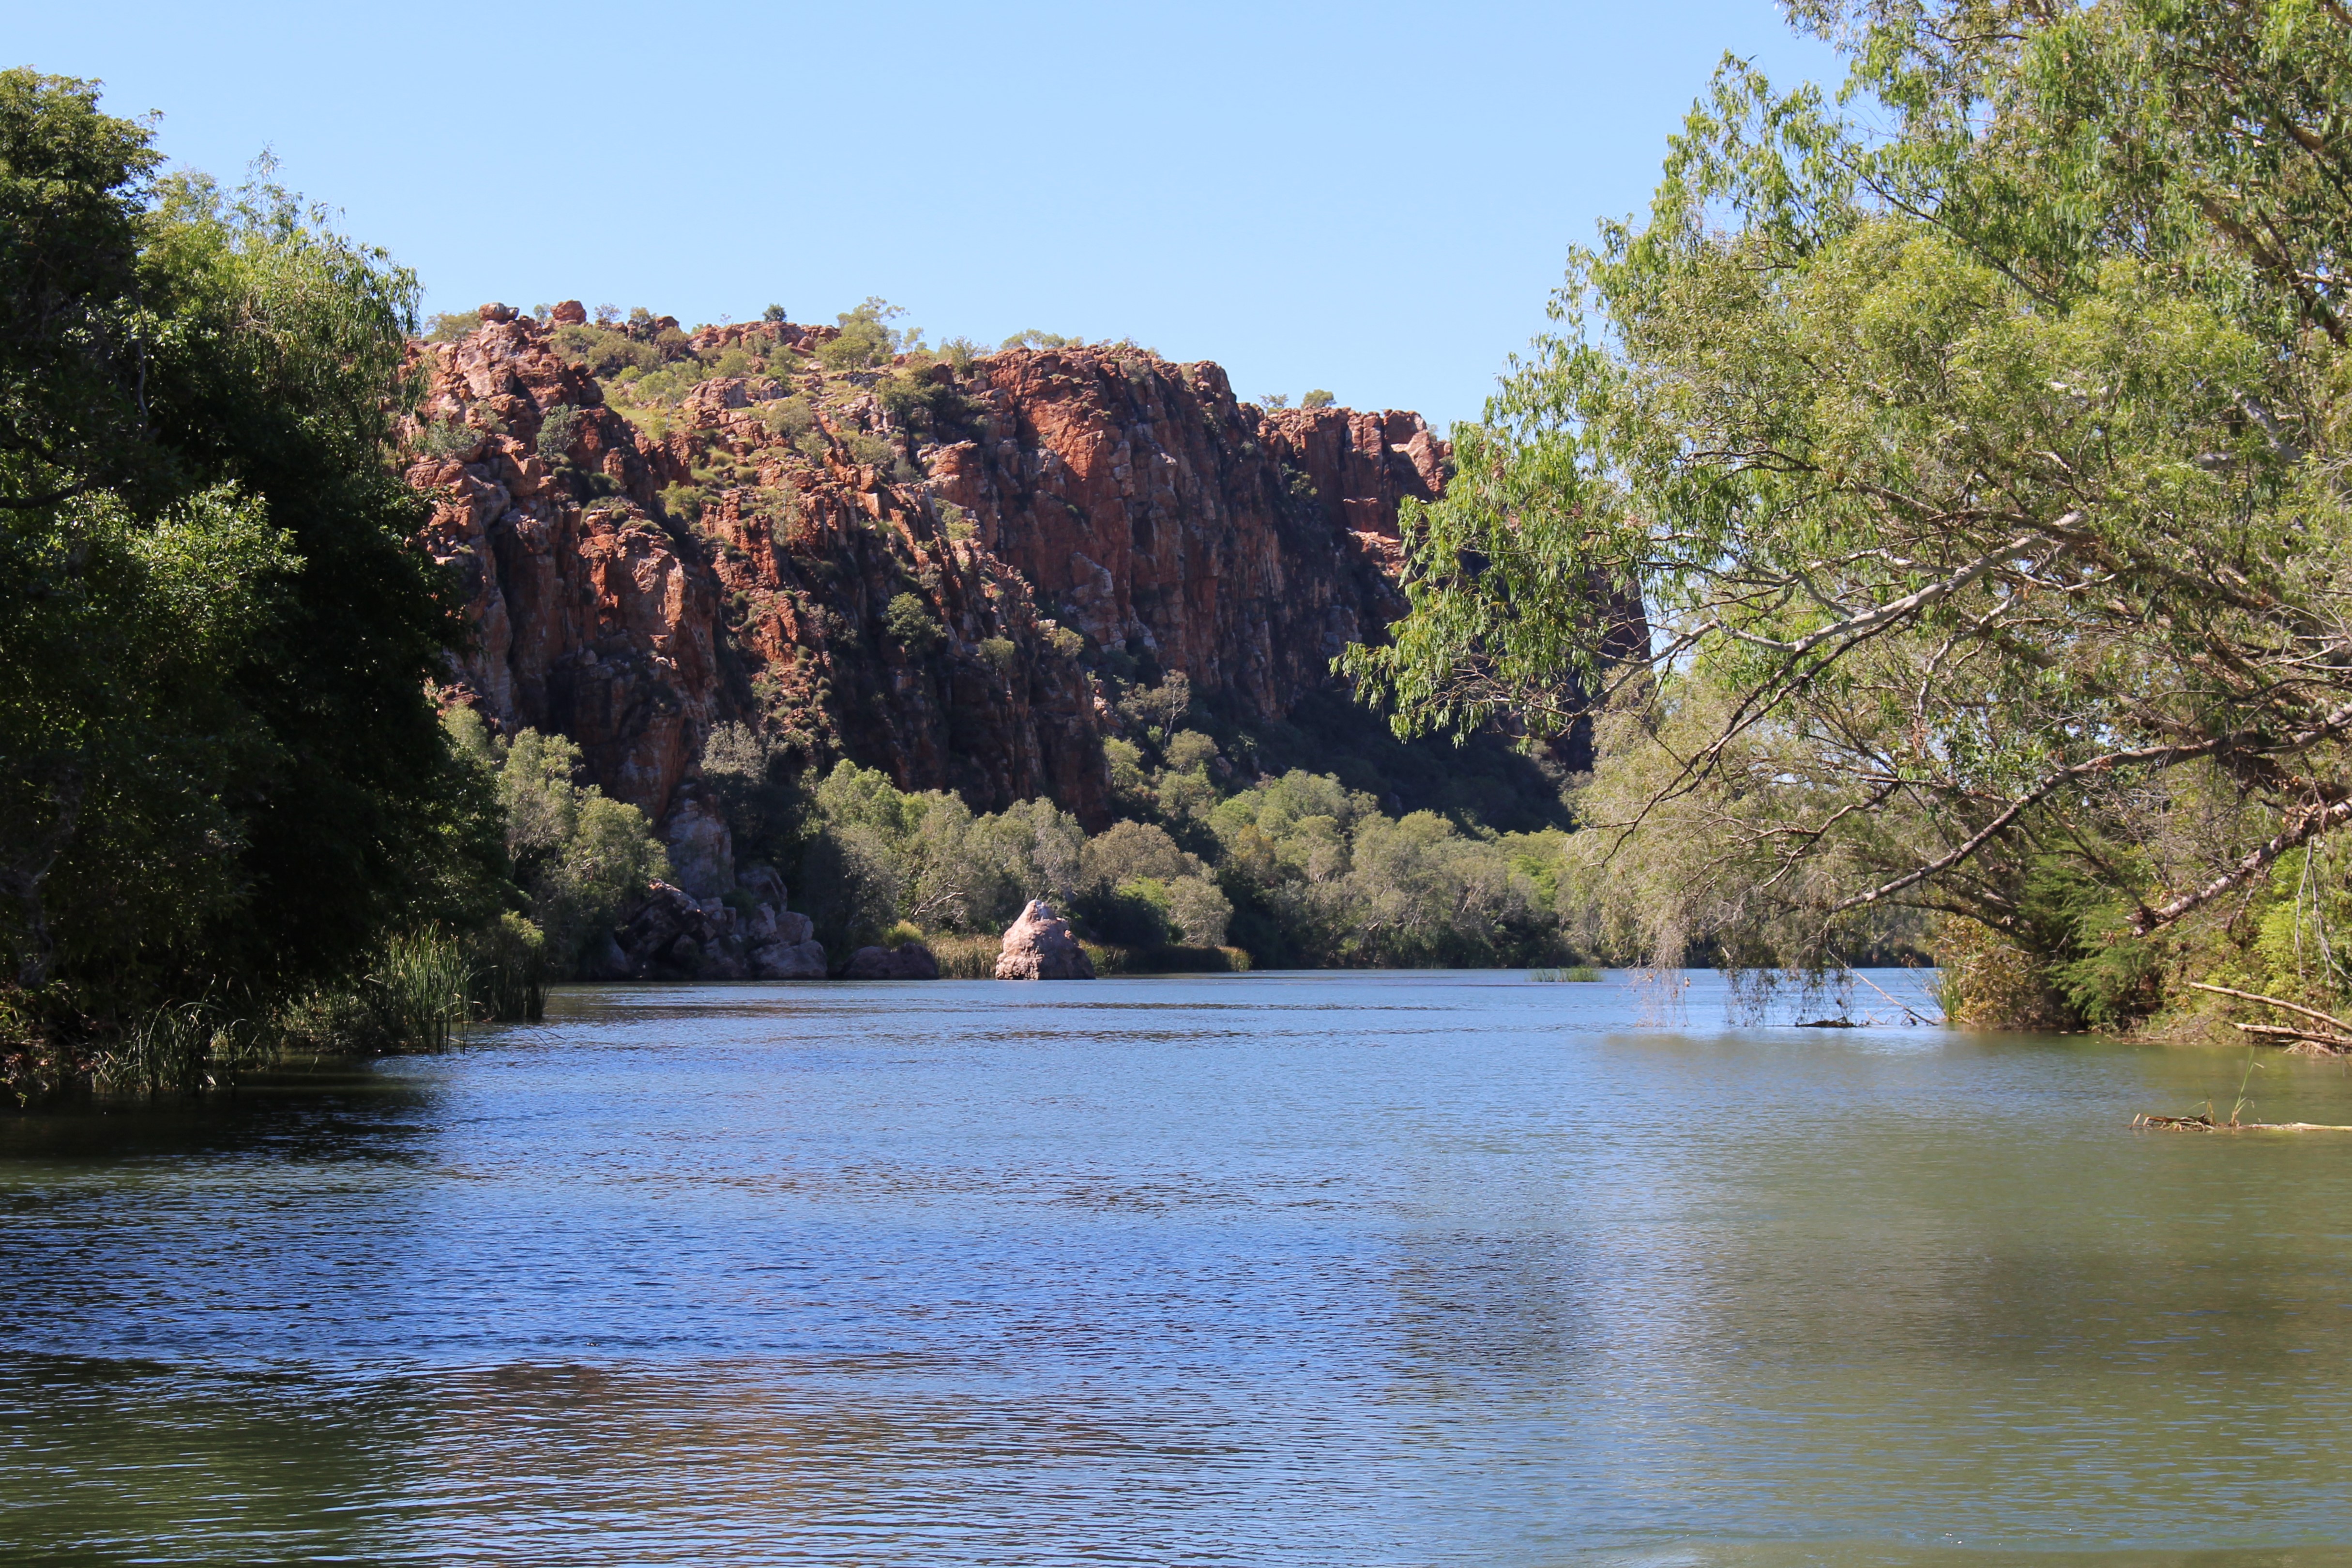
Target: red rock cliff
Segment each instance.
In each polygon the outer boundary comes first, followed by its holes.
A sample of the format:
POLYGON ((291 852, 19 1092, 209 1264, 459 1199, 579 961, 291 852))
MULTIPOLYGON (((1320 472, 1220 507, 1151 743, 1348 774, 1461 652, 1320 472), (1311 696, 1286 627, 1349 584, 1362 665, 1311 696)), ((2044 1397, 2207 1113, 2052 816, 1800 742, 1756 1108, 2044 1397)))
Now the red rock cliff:
POLYGON ((504 728, 557 730, 579 741, 598 784, 648 811, 686 854, 725 858, 696 790, 696 757, 714 724, 740 720, 781 739, 819 765, 841 755, 887 770, 903 788, 952 787, 982 811, 1043 794, 1097 825, 1108 816, 1106 680, 1110 668, 1183 671, 1198 694, 1270 719, 1330 679, 1329 659, 1397 615, 1398 504, 1439 493, 1448 451, 1414 414, 1260 409, 1236 401, 1222 370, 1118 345, 1009 351, 971 358, 961 370, 913 355, 869 367, 827 368, 814 356, 836 331, 770 323, 681 333, 667 320, 599 332, 570 304, 543 323, 493 306, 462 340, 417 346, 429 384, 410 480, 436 496, 429 545, 466 576, 474 640, 452 655, 451 689, 504 728), (620 381, 604 385, 586 367, 599 354, 637 357, 620 381))

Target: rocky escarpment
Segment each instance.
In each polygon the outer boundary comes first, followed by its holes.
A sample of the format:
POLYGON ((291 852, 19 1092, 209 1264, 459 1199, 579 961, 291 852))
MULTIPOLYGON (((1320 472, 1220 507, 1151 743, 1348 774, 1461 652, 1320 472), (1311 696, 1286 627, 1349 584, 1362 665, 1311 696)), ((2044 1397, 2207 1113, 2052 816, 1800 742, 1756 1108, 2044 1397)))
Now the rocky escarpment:
POLYGON ((719 722, 744 721, 813 764, 845 756, 885 770, 904 788, 955 788, 980 810, 1045 795, 1097 826, 1110 815, 1103 740, 1119 725, 1111 700, 1122 684, 1181 671, 1196 693, 1245 716, 1276 718, 1330 680, 1329 658, 1400 614, 1398 506, 1443 487, 1448 451, 1413 414, 1262 409, 1238 400, 1217 365, 1175 363, 1126 344, 957 355, 843 353, 839 330, 767 322, 683 332, 667 318, 598 325, 567 304, 543 321, 488 306, 473 331, 415 350, 429 390, 411 436, 410 481, 435 497, 426 543, 464 577, 473 638, 452 654, 447 698, 477 705, 498 728, 557 730, 580 742, 594 781, 661 823, 687 891, 708 898, 731 876, 729 844, 696 774, 703 742, 719 722))

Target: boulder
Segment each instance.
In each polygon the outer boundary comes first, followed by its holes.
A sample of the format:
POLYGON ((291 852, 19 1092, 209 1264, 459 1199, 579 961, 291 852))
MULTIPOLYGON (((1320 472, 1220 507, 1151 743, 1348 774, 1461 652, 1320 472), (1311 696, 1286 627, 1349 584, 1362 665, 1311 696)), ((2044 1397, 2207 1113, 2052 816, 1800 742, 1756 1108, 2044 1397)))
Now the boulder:
POLYGON ((752 977, 764 980, 822 979, 826 975, 827 963, 822 944, 811 939, 796 942, 772 942, 751 949, 747 955, 747 963, 752 977))
POLYGON ((731 836, 724 816, 690 784, 681 791, 681 796, 661 833, 677 883, 699 899, 709 899, 732 890, 736 887, 731 836))
POLYGON ((807 917, 761 901, 745 914, 718 896, 698 899, 685 889, 667 882, 654 882, 617 931, 593 948, 584 970, 592 979, 821 979, 826 973, 826 957, 807 917))
POLYGON ((842 977, 852 980, 936 980, 940 975, 935 956, 922 943, 908 942, 894 950, 870 945, 857 949, 849 960, 842 977))
POLYGON ((1045 900, 1032 900, 1004 934, 994 976, 1001 980, 1095 979, 1091 962, 1065 921, 1045 900))

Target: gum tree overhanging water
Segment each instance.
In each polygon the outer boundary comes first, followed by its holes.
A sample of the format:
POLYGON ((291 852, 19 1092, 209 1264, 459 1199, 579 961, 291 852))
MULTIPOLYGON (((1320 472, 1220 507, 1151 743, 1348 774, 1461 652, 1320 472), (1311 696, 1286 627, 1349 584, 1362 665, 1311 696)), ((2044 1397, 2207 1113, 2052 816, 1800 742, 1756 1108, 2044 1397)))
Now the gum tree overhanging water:
POLYGON ((1584 799, 1591 864, 1616 892, 1620 943, 1668 955, 1703 937, 1736 962, 1837 963, 1903 918, 1954 921, 1944 944, 1979 981, 1971 1004, 1992 1015, 2121 1024, 2156 1008, 2182 949, 2284 991, 2340 991, 2326 918, 2340 897, 2326 837, 2352 817, 2352 625, 2347 619, 2343 253, 2352 236, 2352 17, 2337 4, 2105 0, 2090 5, 1801 1, 1793 19, 1841 43, 1853 65, 1843 96, 1781 92, 1732 61, 1675 142, 1646 222, 1605 225, 1553 301, 1559 330, 1516 364, 1481 427, 1461 432, 1459 482, 1418 521, 1412 613, 1388 647, 1351 650, 1346 664, 1394 698, 1403 729, 1473 725, 1511 710, 1573 721, 1550 698, 1566 668, 1606 692, 1601 770, 1584 799), (1641 584, 1654 632, 1647 661, 1608 646, 1626 582, 1641 584), (2291 900, 2292 953, 2257 951, 2264 914, 2291 900))

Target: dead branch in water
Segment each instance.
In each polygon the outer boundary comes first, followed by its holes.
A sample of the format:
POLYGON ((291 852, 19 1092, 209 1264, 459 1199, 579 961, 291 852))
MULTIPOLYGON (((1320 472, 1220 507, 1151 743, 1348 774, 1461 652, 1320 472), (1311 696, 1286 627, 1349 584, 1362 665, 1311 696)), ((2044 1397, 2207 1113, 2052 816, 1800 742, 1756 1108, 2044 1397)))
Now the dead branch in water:
POLYGON ((2231 1022, 2231 1026, 2247 1035, 2294 1041, 2286 1048, 2299 1054, 2338 1055, 2352 1051, 2352 1037, 2322 1034, 2290 1026, 2260 1025, 2231 1022))
POLYGON ((2216 1132, 2337 1131, 2352 1132, 2352 1125, 2306 1123, 2245 1123, 2233 1121, 2220 1122, 2206 1115, 2180 1117, 2142 1113, 2135 1117, 2131 1125, 2137 1129, 2216 1132))

